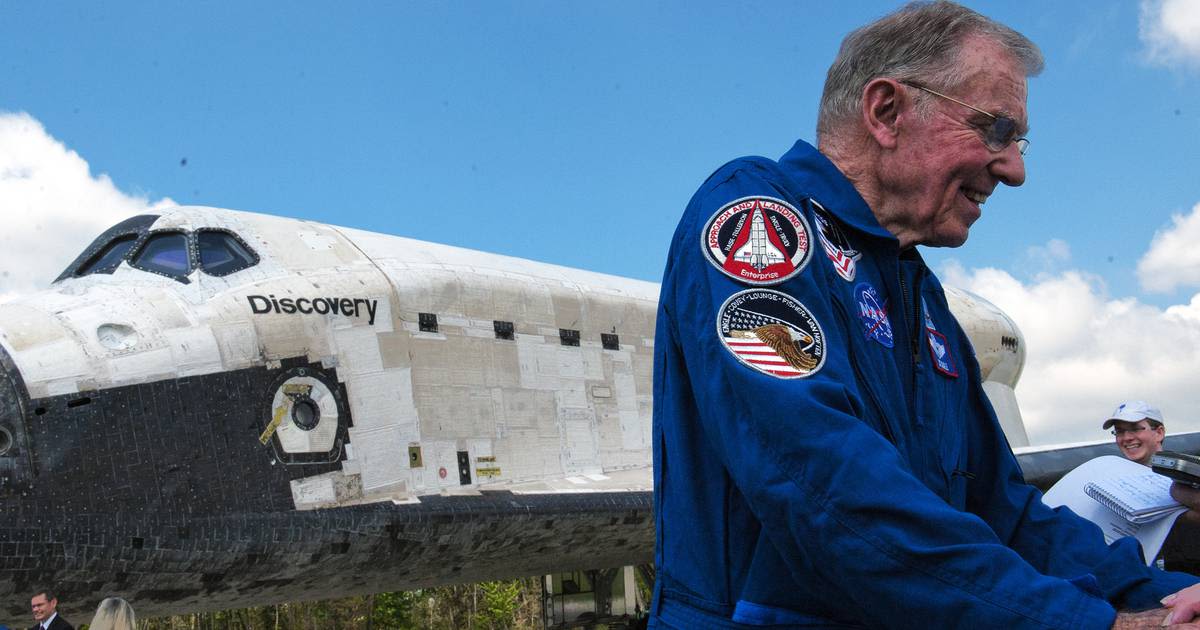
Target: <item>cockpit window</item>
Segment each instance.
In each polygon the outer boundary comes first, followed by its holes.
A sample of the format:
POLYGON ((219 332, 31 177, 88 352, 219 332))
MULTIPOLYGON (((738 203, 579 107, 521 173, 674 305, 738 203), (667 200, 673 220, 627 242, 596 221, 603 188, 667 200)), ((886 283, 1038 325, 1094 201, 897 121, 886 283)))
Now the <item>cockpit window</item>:
POLYGON ((215 276, 225 276, 252 266, 258 262, 258 257, 233 234, 225 231, 210 229, 205 229, 195 232, 196 243, 199 253, 200 267, 203 272, 215 276))
POLYGON ((98 273, 111 274, 118 267, 122 256, 127 255, 131 248, 137 241, 138 237, 146 233, 152 224, 159 219, 159 215, 138 215, 122 221, 110 228, 100 235, 82 252, 71 263, 56 279, 55 283, 71 278, 98 273))
POLYGON ((156 273, 180 280, 185 279, 190 270, 190 266, 186 234, 182 232, 157 232, 150 235, 133 259, 131 265, 136 268, 146 271, 156 273))
POLYGON ((193 269, 198 269, 211 276, 226 276, 258 264, 261 258, 237 233, 225 228, 199 228, 193 231, 177 227, 152 231, 151 226, 159 219, 159 215, 139 215, 118 223, 95 239, 60 275, 54 282, 94 274, 112 274, 124 259, 135 269, 165 276, 186 284, 190 282, 188 276, 193 269))
POLYGON ((74 276, 82 276, 94 273, 112 273, 137 241, 137 234, 127 234, 116 238, 106 245, 103 249, 88 260, 75 272, 74 276))

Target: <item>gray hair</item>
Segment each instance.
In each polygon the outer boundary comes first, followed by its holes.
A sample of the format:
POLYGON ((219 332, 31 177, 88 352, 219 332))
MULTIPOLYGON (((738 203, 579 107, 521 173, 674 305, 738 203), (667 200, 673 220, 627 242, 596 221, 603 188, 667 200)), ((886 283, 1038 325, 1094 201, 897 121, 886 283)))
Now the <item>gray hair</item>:
POLYGON ((843 41, 837 57, 828 71, 818 117, 818 136, 830 134, 840 125, 860 114, 863 87, 877 77, 890 77, 899 80, 915 81, 942 89, 953 89, 963 78, 957 61, 962 43, 969 37, 978 35, 993 40, 1009 51, 1024 68, 1026 76, 1037 76, 1045 64, 1037 45, 1016 31, 959 4, 946 0, 932 2, 913 2, 898 10, 850 33, 843 41))
POLYGON ((129 603, 118 597, 111 597, 103 600, 99 605, 88 630, 136 630, 136 618, 133 609, 129 603))

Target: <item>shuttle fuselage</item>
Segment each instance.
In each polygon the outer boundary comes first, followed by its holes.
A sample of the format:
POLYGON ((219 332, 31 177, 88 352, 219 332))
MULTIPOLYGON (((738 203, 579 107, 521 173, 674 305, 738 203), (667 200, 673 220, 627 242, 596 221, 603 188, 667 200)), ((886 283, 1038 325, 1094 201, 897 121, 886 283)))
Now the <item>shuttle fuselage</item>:
POLYGON ((657 285, 497 255, 282 218, 206 208, 180 208, 164 215, 135 217, 104 233, 48 290, 0 306, 0 447, 4 509, 20 529, 0 529, 0 595, 19 619, 28 590, 55 583, 64 594, 126 594, 146 615, 552 571, 556 568, 646 562, 650 557, 650 386, 657 285))

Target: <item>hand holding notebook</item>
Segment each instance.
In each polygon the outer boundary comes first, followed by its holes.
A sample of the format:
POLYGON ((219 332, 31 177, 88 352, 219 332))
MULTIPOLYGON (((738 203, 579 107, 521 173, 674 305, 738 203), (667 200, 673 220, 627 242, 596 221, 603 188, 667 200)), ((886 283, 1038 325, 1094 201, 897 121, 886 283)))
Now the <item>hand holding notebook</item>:
POLYGON ((1107 543, 1111 543, 1117 539, 1126 536, 1136 537, 1141 544, 1147 565, 1152 563, 1177 518, 1184 510, 1182 506, 1166 511, 1159 519, 1141 523, 1134 523, 1118 515, 1116 511, 1105 506, 1085 492, 1085 485, 1109 479, 1134 478, 1150 472, 1146 467, 1118 456, 1101 456, 1083 464, 1069 472, 1044 495, 1043 500, 1050 507, 1064 506, 1099 526, 1107 543))
POLYGON ((1144 472, 1139 471, 1135 474, 1122 474, 1098 478, 1085 484, 1084 491, 1089 496, 1131 523, 1140 524, 1153 521, 1186 509, 1171 497, 1169 492, 1172 479, 1143 468, 1144 472))

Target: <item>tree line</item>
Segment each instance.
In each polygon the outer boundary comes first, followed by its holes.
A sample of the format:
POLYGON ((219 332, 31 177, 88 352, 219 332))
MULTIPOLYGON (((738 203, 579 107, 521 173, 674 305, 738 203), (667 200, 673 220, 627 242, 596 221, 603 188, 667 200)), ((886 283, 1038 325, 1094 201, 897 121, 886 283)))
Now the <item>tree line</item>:
POLYGON ((360 630, 519 630, 542 628, 541 596, 543 588, 539 577, 487 582, 319 601, 293 603, 139 620, 139 630, 318 630, 337 629, 360 630))

